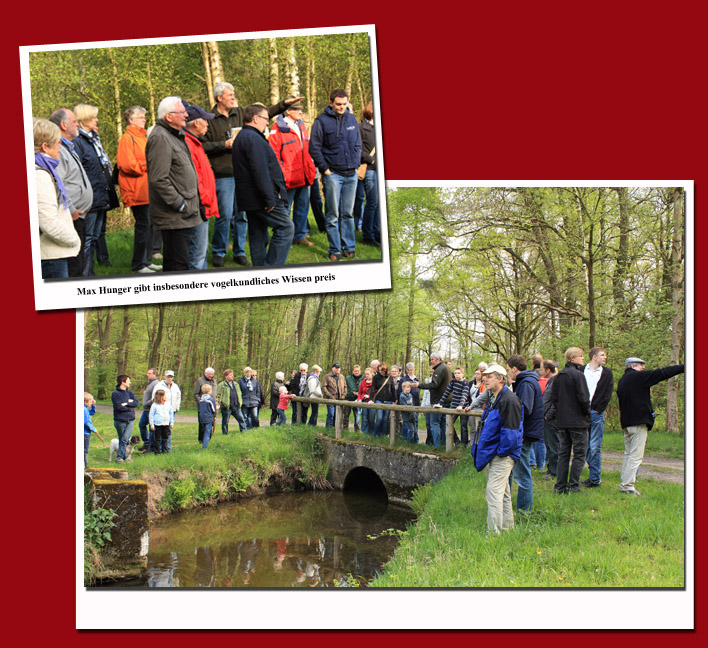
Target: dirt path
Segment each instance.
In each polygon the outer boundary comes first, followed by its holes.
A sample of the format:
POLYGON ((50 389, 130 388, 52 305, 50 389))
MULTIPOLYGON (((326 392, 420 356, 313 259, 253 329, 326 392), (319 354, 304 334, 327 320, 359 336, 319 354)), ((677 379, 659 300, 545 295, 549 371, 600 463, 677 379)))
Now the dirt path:
MULTIPOLYGON (((640 477, 675 483, 684 484, 684 461, 680 459, 650 456, 645 456, 639 472, 640 477)), ((623 453, 603 450, 602 455, 603 470, 620 472, 623 459, 623 453)), ((178 413, 175 420, 180 423, 198 424, 197 415, 178 413)), ((97 404, 97 411, 106 414, 113 414, 112 406, 97 404)), ((325 425, 320 421, 321 426, 325 425)))

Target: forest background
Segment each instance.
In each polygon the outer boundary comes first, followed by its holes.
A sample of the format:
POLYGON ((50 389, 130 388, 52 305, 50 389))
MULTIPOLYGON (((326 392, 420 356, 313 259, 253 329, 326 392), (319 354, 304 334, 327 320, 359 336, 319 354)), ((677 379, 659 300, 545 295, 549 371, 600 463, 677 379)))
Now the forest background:
MULTIPOLYGON (((139 390, 147 367, 175 370, 177 382, 188 394, 205 367, 234 368, 238 377, 246 364, 259 371, 259 379, 266 388, 279 370, 289 374, 302 361, 321 364, 325 371, 337 360, 348 374, 354 364, 367 365, 374 357, 391 364, 415 361, 417 374, 426 378, 429 355, 436 350, 465 368, 468 379, 479 361, 503 361, 513 352, 529 357, 536 351, 564 366, 563 352, 570 345, 588 349, 605 345, 616 382, 624 372, 625 357, 642 356, 651 368, 682 361, 684 350, 684 257, 685 201, 682 187, 572 187, 462 188, 420 187, 388 190, 389 234, 393 289, 381 291, 97 309, 85 311, 85 389, 104 399, 113 391, 115 374, 131 374, 139 390)), ((683 377, 654 387, 658 429, 683 432, 683 377)), ((613 398, 608 409, 608 428, 619 429, 618 402, 613 398)))
MULTIPOLYGON (((79 103, 88 103, 99 108, 99 136, 111 160, 115 164, 118 141, 125 130, 123 113, 129 106, 140 105, 147 109, 147 128, 156 122, 157 107, 163 97, 176 95, 209 111, 214 104, 213 87, 222 80, 232 83, 239 106, 260 102, 270 106, 289 96, 305 96, 306 109, 312 121, 328 104, 331 90, 342 86, 348 93, 358 120, 363 109, 373 98, 369 33, 348 33, 324 35, 83 49, 73 49, 30 53, 30 78, 33 116, 47 118, 55 110, 62 107, 72 109, 79 103)), ((107 226, 110 231, 134 226, 129 208, 120 208, 110 212, 107 226)))

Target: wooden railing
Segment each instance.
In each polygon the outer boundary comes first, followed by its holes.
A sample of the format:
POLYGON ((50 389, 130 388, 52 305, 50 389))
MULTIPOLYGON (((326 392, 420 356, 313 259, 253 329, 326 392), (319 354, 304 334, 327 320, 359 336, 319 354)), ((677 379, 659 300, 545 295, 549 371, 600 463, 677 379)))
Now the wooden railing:
MULTIPOLYGON (((484 412, 480 409, 467 411, 459 411, 455 409, 426 407, 405 406, 390 404, 341 400, 309 397, 302 397, 293 395, 292 400, 296 409, 296 422, 305 423, 302 419, 302 403, 309 403, 335 406, 335 439, 342 439, 342 430, 343 408, 348 407, 352 409, 368 409, 387 410, 395 412, 409 412, 419 414, 444 414, 446 418, 446 452, 453 450, 454 442, 453 417, 458 416, 464 416, 473 418, 469 423, 470 436, 474 434, 478 420, 484 412)), ((396 416, 389 416, 389 428, 390 446, 394 445, 396 436, 396 416)))

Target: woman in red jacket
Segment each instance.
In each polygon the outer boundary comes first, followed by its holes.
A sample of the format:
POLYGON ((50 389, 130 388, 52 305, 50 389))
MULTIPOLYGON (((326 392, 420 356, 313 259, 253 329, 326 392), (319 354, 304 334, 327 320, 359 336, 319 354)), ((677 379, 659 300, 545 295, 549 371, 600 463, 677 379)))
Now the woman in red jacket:
POLYGON ((202 145, 202 139, 208 128, 207 120, 214 119, 214 113, 208 113, 198 105, 192 105, 182 101, 188 114, 185 129, 185 140, 189 148, 198 178, 198 184, 201 206, 202 223, 191 230, 190 235, 189 258, 189 269, 194 270, 207 269, 208 235, 208 219, 213 216, 219 217, 215 178, 212 168, 202 145))
POLYGON ((130 207, 135 221, 134 236, 134 249, 131 264, 132 271, 142 273, 150 273, 162 268, 151 263, 153 240, 153 232, 149 212, 148 178, 145 151, 147 140, 145 125, 146 121, 146 109, 140 106, 132 106, 125 111, 124 115, 127 125, 126 131, 119 140, 117 155, 118 179, 122 200, 125 206, 130 207))
MULTIPOLYGON (((303 111, 303 103, 298 101, 289 105, 284 114, 278 116, 274 127, 267 139, 273 149, 280 164, 286 183, 289 206, 293 208, 293 219, 295 228, 293 243, 308 246, 315 245, 307 237, 307 222, 310 198, 310 188, 315 180, 317 172, 313 161, 309 153, 309 135, 302 119, 303 111)), ((288 97, 286 101, 295 97, 288 97)))

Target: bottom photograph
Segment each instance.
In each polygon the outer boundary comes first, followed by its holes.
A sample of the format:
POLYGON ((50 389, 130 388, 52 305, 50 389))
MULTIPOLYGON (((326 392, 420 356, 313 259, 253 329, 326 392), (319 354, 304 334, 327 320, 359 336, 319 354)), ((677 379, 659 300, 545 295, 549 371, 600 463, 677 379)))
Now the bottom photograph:
POLYGON ((683 254, 665 254, 683 234, 683 190, 670 188, 528 188, 422 187, 388 191, 393 289, 381 291, 95 309, 84 311, 83 460, 83 585, 90 589, 193 588, 682 588, 686 587, 683 254), (631 221, 633 236, 621 238, 631 221))

